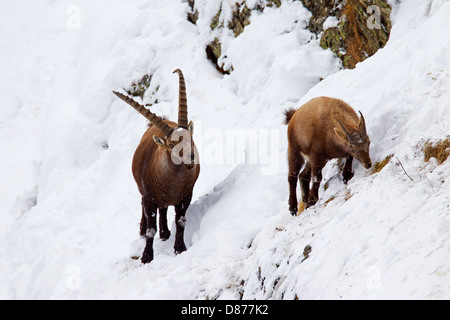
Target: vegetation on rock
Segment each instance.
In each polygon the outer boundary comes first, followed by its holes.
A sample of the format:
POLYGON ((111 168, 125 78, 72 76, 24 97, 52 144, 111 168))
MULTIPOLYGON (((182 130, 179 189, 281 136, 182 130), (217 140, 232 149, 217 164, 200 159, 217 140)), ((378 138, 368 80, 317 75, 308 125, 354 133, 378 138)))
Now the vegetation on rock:
POLYGON ((374 54, 388 42, 391 26, 390 15, 391 9, 385 0, 335 0, 329 1, 321 0, 317 1, 305 0, 301 0, 305 7, 311 11, 312 15, 310 20, 309 29, 316 34, 323 32, 320 39, 320 44, 323 49, 331 49, 341 60, 344 68, 353 69, 357 63, 361 62, 374 54), (328 17, 335 17, 339 21, 338 26, 323 30, 323 25, 328 17))
POLYGON ((450 142, 449 138, 447 138, 434 143, 432 143, 429 141, 426 142, 423 150, 424 152, 424 159, 427 163, 432 157, 436 159, 439 165, 445 162, 450 154, 450 142))

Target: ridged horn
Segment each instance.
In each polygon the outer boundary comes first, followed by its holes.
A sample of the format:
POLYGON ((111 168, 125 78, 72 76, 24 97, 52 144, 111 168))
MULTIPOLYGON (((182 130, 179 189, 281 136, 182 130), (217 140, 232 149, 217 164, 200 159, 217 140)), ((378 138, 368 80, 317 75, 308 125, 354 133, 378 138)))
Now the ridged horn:
POLYGON ((114 91, 113 92, 114 94, 122 100, 131 106, 147 119, 161 131, 166 137, 170 137, 174 129, 165 123, 164 123, 162 118, 157 116, 148 109, 138 103, 131 98, 121 93, 114 91))
POLYGON ((173 73, 178 73, 179 77, 179 99, 178 120, 178 126, 185 129, 188 129, 188 117, 187 104, 186 89, 185 80, 182 72, 180 69, 176 69, 173 73))
POLYGON ((361 115, 359 123, 359 127, 365 138, 366 136, 367 138, 367 134, 365 120, 363 115, 360 110, 359 112, 360 114, 361 115))
POLYGON ((341 121, 339 119, 338 121, 341 127, 346 135, 350 142, 353 142, 352 136, 350 134, 343 125, 341 121))

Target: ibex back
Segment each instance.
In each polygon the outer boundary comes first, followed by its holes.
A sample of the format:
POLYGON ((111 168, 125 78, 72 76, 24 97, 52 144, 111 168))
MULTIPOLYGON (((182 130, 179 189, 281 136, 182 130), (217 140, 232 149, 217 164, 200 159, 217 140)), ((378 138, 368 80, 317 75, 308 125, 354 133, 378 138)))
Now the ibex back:
POLYGON ((148 119, 152 123, 144 134, 134 154, 132 166, 132 172, 142 198, 142 215, 140 229, 140 235, 146 238, 146 245, 141 260, 144 264, 153 261, 153 241, 157 231, 156 215, 159 208, 159 235, 162 240, 166 240, 171 236, 167 224, 167 212, 168 206, 173 205, 175 209, 176 234, 174 248, 176 254, 187 250, 184 242, 185 214, 190 204, 194 185, 198 177, 200 169, 197 151, 192 138, 193 130, 192 122, 188 123, 185 81, 180 69, 173 71, 179 74, 179 102, 178 123, 171 122, 155 115, 147 109, 130 98, 118 92, 114 92, 117 96, 129 104, 148 119))
POLYGON ((303 204, 306 208, 315 204, 318 200, 318 192, 322 177, 322 170, 328 160, 335 158, 347 158, 343 171, 343 180, 345 184, 353 177, 352 166, 352 161, 354 157, 366 168, 370 168, 372 164, 369 153, 370 140, 367 134, 365 120, 362 113, 360 119, 350 106, 342 100, 325 97, 319 97, 311 100, 296 110, 292 109, 285 111, 286 118, 285 122, 288 126, 288 151, 289 173, 288 177, 290 193, 289 202, 289 210, 292 215, 296 215, 298 211, 298 205, 296 193, 297 182, 300 178, 303 204), (299 173, 304 164, 303 172, 299 173), (313 181, 310 188, 311 177, 313 181))

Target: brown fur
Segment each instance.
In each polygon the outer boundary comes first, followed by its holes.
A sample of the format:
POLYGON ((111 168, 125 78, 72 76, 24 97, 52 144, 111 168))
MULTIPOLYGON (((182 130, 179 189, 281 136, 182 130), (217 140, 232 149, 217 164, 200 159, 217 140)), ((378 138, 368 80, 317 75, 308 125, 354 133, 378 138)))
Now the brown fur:
MULTIPOLYGON (((140 192, 143 197, 151 197, 154 202, 160 207, 165 207, 179 203, 185 198, 191 194, 195 182, 199 174, 199 164, 194 164, 193 168, 183 164, 178 165, 173 163, 171 159, 171 151, 162 147, 157 145, 154 141, 153 136, 164 137, 160 130, 155 126, 150 126, 144 134, 134 154, 132 165, 132 172, 140 192)), ((177 124, 166 119, 164 122, 175 129, 177 124)))
POLYGON ((284 115, 285 113, 285 119, 284 124, 287 125, 289 124, 289 122, 295 113, 297 111, 294 109, 287 109, 289 110, 285 110, 284 115))
POLYGON ((132 165, 132 172, 142 198, 142 215, 140 229, 140 234, 146 238, 146 245, 141 260, 144 264, 153 261, 153 241, 157 231, 156 217, 159 210, 159 232, 161 240, 166 240, 171 236, 167 224, 167 207, 173 205, 175 209, 176 233, 174 247, 175 253, 180 253, 186 250, 184 241, 185 215, 191 200, 194 185, 199 175, 200 169, 198 162, 198 154, 192 138, 193 126, 192 122, 188 123, 187 112, 186 89, 182 71, 178 69, 173 72, 179 74, 179 115, 178 124, 157 116, 149 110, 132 99, 118 92, 113 93, 138 111, 152 123, 144 134, 134 154, 132 165), (179 153, 175 160, 173 156, 179 153))
POLYGON ((288 129, 288 150, 290 195, 289 204, 290 210, 293 215, 297 213, 297 204, 296 189, 298 178, 300 181, 303 201, 307 207, 314 205, 318 199, 318 191, 322 177, 321 172, 328 160, 335 158, 347 158, 343 172, 344 182, 350 180, 353 175, 351 168, 353 157, 360 161, 365 168, 370 168, 371 164, 369 153, 370 140, 366 134, 364 117, 359 118, 355 112, 348 104, 341 100, 327 97, 319 97, 311 100, 294 112, 290 110, 285 112, 288 129), (310 182, 313 176, 313 184, 310 191, 310 182), (299 173, 304 164, 303 172, 299 173))
MULTIPOLYGON (((156 212, 159 208, 159 232, 161 240, 167 240, 170 236, 170 232, 167 226, 167 207, 172 205, 175 206, 176 237, 174 247, 175 253, 180 253, 186 250, 184 238, 185 214, 190 204, 194 185, 199 175, 200 169, 199 164, 175 164, 171 159, 171 153, 170 144, 176 145, 178 142, 172 142, 170 138, 165 138, 167 147, 157 145, 154 140, 154 135, 164 139, 162 132, 155 126, 150 126, 143 136, 133 158, 132 169, 133 175, 142 196, 142 215, 140 231, 141 236, 145 236, 147 242, 141 260, 144 263, 152 262, 153 256, 153 239, 156 232, 156 212)), ((171 127, 176 128, 177 124, 167 120, 163 121, 171 127)), ((196 153, 196 148, 192 141, 192 150, 196 153)))

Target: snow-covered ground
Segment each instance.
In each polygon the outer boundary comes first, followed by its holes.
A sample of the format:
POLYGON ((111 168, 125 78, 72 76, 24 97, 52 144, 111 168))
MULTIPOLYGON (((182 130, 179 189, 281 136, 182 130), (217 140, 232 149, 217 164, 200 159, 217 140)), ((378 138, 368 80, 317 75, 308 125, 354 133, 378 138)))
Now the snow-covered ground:
MULTIPOLYGON (((339 63, 331 52, 322 50, 314 36, 305 29, 311 14, 297 1, 284 1, 282 6, 253 12, 250 24, 239 37, 220 33, 226 63, 235 68, 231 75, 222 76, 206 58, 205 45, 219 35, 208 26, 219 8, 218 1, 197 1, 200 13, 197 26, 186 21, 187 3, 180 0, 160 1, 81 0, 77 1, 24 0, 12 3, 0 2, 0 71, 1 90, 0 129, 0 298, 21 299, 213 299, 263 298, 306 299, 450 299, 450 162, 423 161, 423 143, 450 136, 450 2, 445 0, 392 1, 392 34, 387 46, 352 70, 339 70, 339 63), (141 254, 145 242, 139 237, 140 197, 131 173, 131 158, 146 127, 146 120, 110 93, 139 80, 146 72, 154 75, 144 100, 157 113, 177 119, 178 79, 171 71, 182 68, 187 82, 189 117, 196 124, 194 138, 201 153, 201 172, 187 216, 185 239, 188 250, 176 257, 173 252, 173 237, 165 242, 155 239, 155 259, 148 266, 130 258, 141 254), (390 162, 378 174, 371 175, 355 160, 355 177, 344 186, 334 160, 325 167, 319 203, 296 217, 289 216, 286 153, 286 127, 282 125, 284 108, 300 106, 311 98, 323 95, 341 98, 365 115, 374 163, 394 153, 390 162)), ((223 15, 226 20, 230 8, 223 6, 223 15)))

